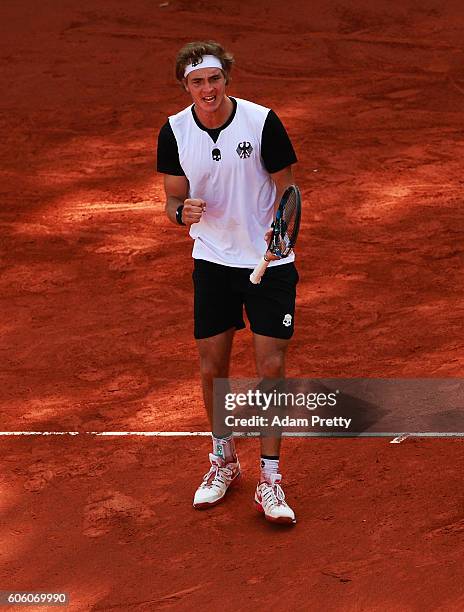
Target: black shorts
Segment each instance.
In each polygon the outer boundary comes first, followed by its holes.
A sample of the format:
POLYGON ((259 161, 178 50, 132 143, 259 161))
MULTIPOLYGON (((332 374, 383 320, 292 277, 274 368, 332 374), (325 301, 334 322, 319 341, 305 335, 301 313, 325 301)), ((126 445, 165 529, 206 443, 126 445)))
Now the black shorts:
POLYGON ((293 335, 296 288, 299 278, 296 268, 293 262, 267 268, 260 284, 254 286, 249 279, 252 269, 228 267, 200 259, 194 259, 193 281, 194 285, 194 337, 198 339, 214 336, 232 328, 241 329, 245 327, 243 312, 244 307, 253 332, 261 335, 285 339, 289 339, 293 335))

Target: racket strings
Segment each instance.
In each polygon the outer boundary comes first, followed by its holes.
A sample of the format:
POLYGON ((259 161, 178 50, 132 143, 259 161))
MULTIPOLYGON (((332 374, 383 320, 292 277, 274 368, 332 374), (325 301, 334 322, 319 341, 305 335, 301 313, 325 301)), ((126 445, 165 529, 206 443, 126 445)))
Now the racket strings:
POLYGON ((296 193, 292 191, 283 211, 282 222, 282 230, 288 237, 290 242, 294 243, 298 229, 297 218, 298 205, 297 200, 296 193))

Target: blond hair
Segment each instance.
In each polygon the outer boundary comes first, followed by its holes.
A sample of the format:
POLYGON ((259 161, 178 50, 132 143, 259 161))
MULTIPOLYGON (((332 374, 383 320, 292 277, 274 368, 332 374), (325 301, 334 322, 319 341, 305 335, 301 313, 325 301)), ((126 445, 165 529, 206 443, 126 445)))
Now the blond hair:
POLYGON ((221 63, 227 85, 229 81, 230 74, 234 60, 233 55, 225 50, 222 46, 214 41, 196 41, 186 44, 178 53, 176 59, 176 77, 179 82, 183 82, 185 67, 194 61, 205 55, 212 55, 218 58, 221 63))

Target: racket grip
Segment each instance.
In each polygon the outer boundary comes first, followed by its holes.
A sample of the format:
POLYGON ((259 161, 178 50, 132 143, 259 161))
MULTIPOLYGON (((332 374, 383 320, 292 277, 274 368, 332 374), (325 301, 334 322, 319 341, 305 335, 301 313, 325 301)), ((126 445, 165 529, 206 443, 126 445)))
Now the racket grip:
POLYGON ((256 266, 253 271, 249 278, 250 278, 251 283, 255 284, 259 284, 261 280, 261 279, 265 272, 270 262, 263 258, 260 261, 256 266))

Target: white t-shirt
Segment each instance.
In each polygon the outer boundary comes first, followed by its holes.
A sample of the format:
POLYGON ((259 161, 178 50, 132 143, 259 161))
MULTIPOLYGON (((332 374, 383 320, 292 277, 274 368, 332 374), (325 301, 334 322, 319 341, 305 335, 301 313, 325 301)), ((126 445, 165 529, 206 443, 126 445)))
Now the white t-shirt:
MULTIPOLYGON (((203 199, 207 204, 200 222, 190 225, 190 235, 194 240, 193 257, 228 266, 244 268, 253 268, 266 251, 264 236, 273 221, 273 206, 276 194, 276 187, 263 162, 261 151, 263 129, 270 109, 241 99, 236 99, 236 110, 230 123, 226 123, 215 143, 208 131, 200 125, 190 106, 177 114, 168 118, 176 141, 180 165, 189 182, 189 197, 203 199)), ((295 260, 292 252, 287 258, 271 262, 271 266, 284 264, 295 260)))

